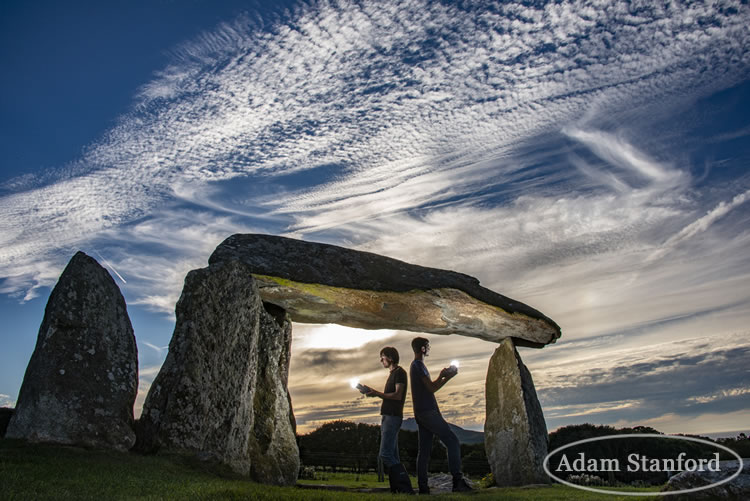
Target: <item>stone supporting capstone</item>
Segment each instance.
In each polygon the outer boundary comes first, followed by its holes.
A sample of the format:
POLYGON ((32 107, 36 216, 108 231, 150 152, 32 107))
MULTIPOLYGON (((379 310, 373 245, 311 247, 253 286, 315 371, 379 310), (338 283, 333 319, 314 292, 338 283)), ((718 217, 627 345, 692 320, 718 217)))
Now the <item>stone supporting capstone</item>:
POLYGON ((489 464, 497 486, 513 486, 549 482, 549 478, 544 471, 542 465, 548 449, 548 437, 545 421, 530 373, 522 361, 511 339, 506 339, 500 343, 490 360, 487 374, 485 392, 486 402, 485 447, 489 464))
POLYGON ((137 450, 144 452, 158 451, 194 454, 205 460, 227 466, 236 473, 247 475, 260 482, 289 486, 296 482, 299 466, 299 455, 294 432, 294 422, 287 386, 291 340, 291 324, 284 310, 261 302, 256 283, 245 265, 237 261, 230 261, 191 271, 186 277, 183 291, 176 307, 176 323, 167 358, 148 393, 138 425, 137 450))

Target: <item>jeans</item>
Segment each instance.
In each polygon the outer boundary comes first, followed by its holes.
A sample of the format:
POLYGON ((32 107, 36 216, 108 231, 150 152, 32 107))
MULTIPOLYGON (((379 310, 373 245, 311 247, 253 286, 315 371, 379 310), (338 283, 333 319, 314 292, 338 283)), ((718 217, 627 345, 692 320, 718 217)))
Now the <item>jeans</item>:
POLYGON ((403 416, 381 415, 381 438, 379 454, 382 459, 385 466, 389 468, 393 465, 401 463, 398 450, 398 435, 402 422, 403 416))
POLYGON ((431 453, 433 436, 437 435, 447 449, 449 467, 454 480, 461 478, 461 454, 459 441, 438 410, 424 411, 415 416, 418 426, 418 442, 419 446, 417 460, 417 473, 419 488, 426 488, 428 484, 427 471, 431 453))

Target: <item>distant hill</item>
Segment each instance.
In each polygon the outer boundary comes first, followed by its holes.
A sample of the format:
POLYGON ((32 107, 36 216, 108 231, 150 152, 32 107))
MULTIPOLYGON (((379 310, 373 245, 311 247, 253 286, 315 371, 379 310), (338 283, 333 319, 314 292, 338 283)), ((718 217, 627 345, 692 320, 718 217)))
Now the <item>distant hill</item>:
MULTIPOLYGON (((484 433, 470 430, 466 430, 456 425, 448 423, 449 426, 456 435, 460 443, 465 444, 476 444, 484 442, 484 433)), ((415 418, 408 418, 403 421, 401 428, 403 430, 416 432, 418 428, 415 418)))

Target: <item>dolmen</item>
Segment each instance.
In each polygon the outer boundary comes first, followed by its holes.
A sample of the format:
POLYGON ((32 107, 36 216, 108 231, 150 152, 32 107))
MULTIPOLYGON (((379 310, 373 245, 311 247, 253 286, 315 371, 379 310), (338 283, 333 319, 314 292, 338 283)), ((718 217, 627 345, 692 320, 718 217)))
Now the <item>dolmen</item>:
POLYGON ((147 394, 140 419, 133 421, 133 407, 138 383, 136 343, 123 297, 111 277, 95 260, 79 252, 70 261, 50 297, 34 351, 6 435, 12 438, 150 453, 190 454, 260 482, 281 485, 296 484, 299 467, 292 402, 287 388, 293 323, 334 323, 366 329, 393 329, 474 337, 498 344, 487 369, 485 447, 497 485, 519 485, 549 481, 541 465, 547 453, 547 431, 532 379, 517 350, 517 346, 540 348, 556 341, 562 333, 556 323, 532 307, 482 287, 477 279, 457 272, 419 266, 383 256, 331 245, 262 234, 237 234, 228 238, 213 251, 207 267, 189 272, 175 310, 176 322, 167 357, 147 394))
POLYGON ((379 255, 331 245, 263 234, 237 234, 228 238, 218 246, 208 261, 212 265, 237 261, 245 264, 256 283, 262 301, 281 307, 295 323, 334 323, 365 329, 395 329, 438 334, 457 334, 499 343, 489 363, 486 385, 485 444, 488 458, 496 483, 502 486, 549 482, 541 464, 547 453, 547 433, 546 426, 530 373, 520 358, 516 346, 540 348, 557 340, 561 334, 560 326, 532 307, 482 287, 476 278, 456 272, 420 266, 379 255))

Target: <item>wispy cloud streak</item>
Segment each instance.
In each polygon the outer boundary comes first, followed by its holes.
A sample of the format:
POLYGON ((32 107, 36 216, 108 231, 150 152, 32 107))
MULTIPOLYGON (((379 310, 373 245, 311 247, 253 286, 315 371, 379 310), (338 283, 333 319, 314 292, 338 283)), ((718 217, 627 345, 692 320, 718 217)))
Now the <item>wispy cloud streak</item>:
POLYGON ((661 258, 673 248, 682 242, 702 232, 704 232, 715 222, 726 215, 733 209, 745 203, 750 197, 750 190, 749 190, 735 196, 729 203, 723 201, 717 206, 702 217, 693 222, 668 239, 659 249, 649 256, 649 260, 652 261, 661 258))
MULTIPOLYGON (((225 24, 176 50, 174 62, 140 90, 133 111, 129 113, 55 183, 0 197, 3 242, 0 275, 11 276, 25 264, 45 259, 60 262, 60 249, 70 249, 102 232, 147 216, 176 196, 186 197, 180 186, 205 184, 247 176, 273 176, 326 164, 340 166, 339 175, 310 190, 287 194, 284 200, 260 199, 258 205, 295 218, 297 231, 314 232, 360 220, 437 203, 471 192, 481 179, 505 177, 506 169, 499 160, 517 143, 585 117, 588 124, 597 122, 590 106, 610 115, 642 104, 682 99, 686 91, 700 96, 718 85, 703 65, 723 74, 722 85, 729 85, 747 73, 747 7, 739 3, 733 11, 706 6, 633 8, 627 3, 576 2, 539 6, 487 3, 461 7, 432 2, 412 1, 372 4, 322 2, 300 7, 271 25, 261 26, 247 18, 225 24), (712 19, 712 29, 704 29, 695 19, 712 19)), ((665 175, 631 150, 626 161, 648 177, 665 175)), ((27 288, 49 283, 47 279, 32 273, 24 282, 27 288)))

